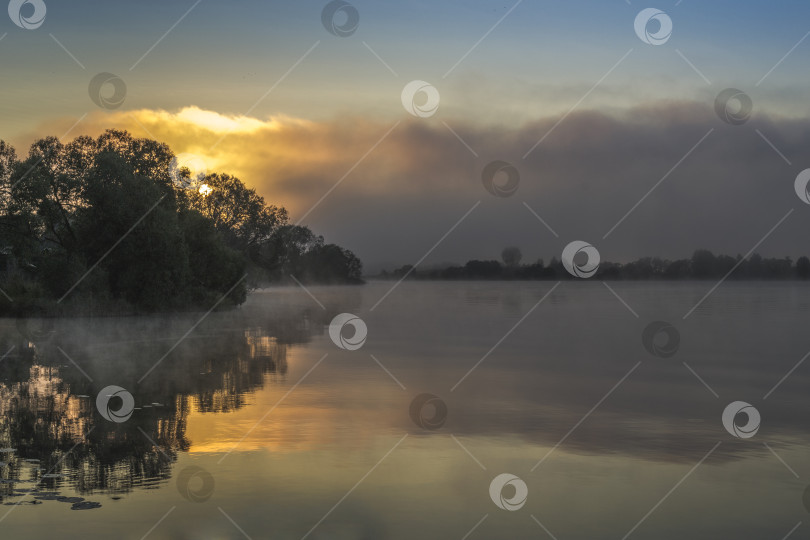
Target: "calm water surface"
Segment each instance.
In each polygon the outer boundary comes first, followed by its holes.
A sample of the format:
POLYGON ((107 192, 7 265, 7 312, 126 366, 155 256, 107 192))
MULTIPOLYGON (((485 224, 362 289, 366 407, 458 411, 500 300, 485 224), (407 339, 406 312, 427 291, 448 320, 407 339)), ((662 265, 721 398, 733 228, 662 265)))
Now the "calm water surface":
MULTIPOLYGON (((394 283, 374 282, 362 287, 311 287, 317 302, 299 287, 256 291, 239 310, 203 315, 58 321, 51 326, 40 321, 0 321, 0 431, 0 538, 165 539, 462 539, 525 538, 782 539, 801 522, 789 538, 810 538, 810 517, 802 499, 810 479, 810 363, 799 363, 810 348, 810 288, 800 283, 725 283, 683 320, 714 283, 610 283, 627 307, 600 282, 564 282, 548 294, 554 283, 403 283, 372 310, 394 283), (359 315, 368 325, 368 339, 360 350, 340 350, 329 337, 328 322, 343 311, 359 315), (733 401, 747 401, 763 418, 756 436, 736 439, 721 424, 723 409, 733 401), (667 359, 650 354, 641 343, 644 327, 655 320, 669 321, 681 335, 678 351, 667 359), (111 384, 130 391, 136 407, 128 421, 106 421, 96 407, 97 394, 111 384), (529 493, 521 509, 500 509, 490 496, 490 482, 503 472, 523 480, 529 493), (422 429, 408 415, 412 400, 421 393, 432 393, 446 405, 446 421, 437 429, 422 429)), ((428 404, 421 412, 428 421, 436 409, 428 404)), ((516 487, 505 486, 501 494, 510 500, 516 487)))

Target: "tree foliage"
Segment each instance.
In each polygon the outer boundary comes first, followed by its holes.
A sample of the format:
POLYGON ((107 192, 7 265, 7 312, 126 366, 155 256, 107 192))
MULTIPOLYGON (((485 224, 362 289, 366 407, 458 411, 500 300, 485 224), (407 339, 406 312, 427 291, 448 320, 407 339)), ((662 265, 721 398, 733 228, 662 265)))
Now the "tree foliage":
MULTIPOLYGON (((741 256, 716 255, 706 249, 697 249, 689 259, 669 260, 653 257, 644 257, 625 264, 602 261, 594 279, 663 280, 704 279, 716 280, 728 275, 728 279, 772 280, 779 279, 810 279, 810 258, 801 256, 794 265, 790 257, 778 258, 764 258, 756 253, 745 259, 741 256)), ((418 279, 473 279, 508 280, 512 279, 535 280, 573 279, 559 260, 553 258, 547 266, 542 260, 530 264, 520 265, 517 248, 505 248, 502 253, 503 264, 495 260, 484 261, 470 260, 463 266, 453 266, 417 272, 409 270, 408 277, 418 279)), ((399 269, 390 274, 386 272, 380 277, 401 278, 406 274, 399 269)))
POLYGON ((359 282, 363 265, 350 251, 324 242, 305 227, 289 225, 286 209, 265 203, 263 198, 232 175, 213 173, 191 183, 188 169, 173 170, 174 155, 167 145, 146 139, 136 139, 124 131, 109 130, 96 139, 82 136, 65 145, 53 136, 35 141, 25 159, 19 159, 14 149, 0 140, 0 287, 17 302, 0 303, 0 310, 21 312, 52 307, 95 313, 117 309, 123 311, 150 311, 207 308, 222 299, 237 305, 245 300, 248 285, 295 276, 302 281, 359 282))
POLYGON ((522 254, 521 250, 517 247, 507 247, 502 251, 501 256, 504 263, 509 267, 515 267, 519 265, 522 259, 522 254))

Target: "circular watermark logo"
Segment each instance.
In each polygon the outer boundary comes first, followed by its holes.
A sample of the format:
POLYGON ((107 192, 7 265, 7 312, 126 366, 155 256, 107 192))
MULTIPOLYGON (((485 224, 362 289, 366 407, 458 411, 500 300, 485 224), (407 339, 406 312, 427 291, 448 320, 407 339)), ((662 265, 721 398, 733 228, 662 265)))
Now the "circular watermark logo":
POLYGON ((11 19, 14 24, 23 29, 32 30, 39 28, 44 22, 47 9, 44 0, 10 0, 8 7, 8 12, 11 19))
POLYGON ((324 8, 321 15, 323 25, 328 32, 339 37, 348 37, 354 34, 358 27, 360 18, 358 10, 351 4, 342 0, 335 0, 328 3, 324 8))
POLYGON ((97 396, 96 401, 97 408, 102 417, 111 422, 120 423, 126 422, 131 416, 133 412, 135 404, 133 396, 125 389, 119 386, 111 385, 102 389, 97 396))
POLYGON ((104 72, 98 74, 92 78, 89 84, 88 91, 91 100, 99 107, 109 110, 113 110, 119 108, 124 102, 127 90, 126 85, 121 78, 111 73, 104 72))
POLYGON ((516 511, 523 507, 527 499, 528 493, 528 488, 525 482, 515 475, 508 473, 501 473, 492 480, 489 490, 490 496, 495 505, 504 510, 512 511, 516 511), (508 497, 504 495, 504 490, 508 485, 514 490, 514 494, 508 497))
POLYGON ((562 252, 561 261, 564 267, 572 276, 580 278, 589 278, 593 276, 598 269, 600 262, 600 255, 597 249, 589 243, 582 241, 573 241, 566 246, 562 252), (577 257, 585 257, 584 261, 576 261, 577 257))
POLYGON ((722 415, 722 421, 723 425, 728 432, 735 437, 745 439, 753 437, 757 432, 760 426, 761 419, 760 414, 757 409, 747 402, 740 401, 736 401, 729 404, 725 409, 722 415), (747 418, 745 424, 739 426, 736 422, 736 417, 741 413, 746 415, 747 418))
POLYGON ((496 160, 485 166, 482 172, 482 182, 486 190, 491 194, 498 197, 510 197, 517 191, 520 181, 520 177, 519 172, 516 167, 505 161, 496 160))
POLYGON ((746 93, 741 90, 733 88, 729 88, 722 91, 717 95, 714 105, 716 113, 721 120, 731 125, 741 125, 746 123, 750 118, 753 108, 753 101, 746 93))
POLYGON ((206 161, 202 156, 196 154, 186 153, 179 153, 172 160, 169 168, 172 179, 177 186, 183 189, 201 189, 203 181, 208 174, 208 169, 206 161), (184 169, 188 170, 189 176, 186 176, 184 169))
POLYGON ((340 348, 346 350, 355 350, 359 349, 364 345, 367 335, 367 327, 364 321, 354 314, 348 313, 343 313, 336 316, 331 322, 329 328, 329 335, 333 342, 340 348), (343 331, 346 326, 351 326, 354 330, 352 337, 344 337, 343 331))
POLYGON ((401 98, 403 106, 407 112, 414 116, 422 118, 427 118, 432 116, 437 112, 440 101, 440 95, 437 89, 429 83, 419 80, 415 80, 408 83, 402 91, 401 98))
POLYGON ((443 426, 448 416, 448 409, 446 403, 438 397, 432 394, 427 393, 423 393, 416 396, 411 403, 409 409, 409 414, 412 421, 418 426, 427 430, 437 430, 443 426), (432 407, 432 414, 428 415, 424 413, 432 407))
POLYGON ((181 470, 177 477, 176 485, 179 492, 184 498, 191 502, 200 503, 207 501, 212 496, 215 485, 214 477, 206 470, 198 466, 188 466, 181 470))
POLYGON ((679 349, 680 341, 680 334, 678 330, 669 323, 662 321, 654 321, 647 325, 642 332, 642 342, 646 350, 654 356, 662 358, 669 358, 675 355, 679 349))
POLYGON ((806 204, 810 204, 810 169, 805 169, 799 173, 795 181, 794 185, 797 196, 806 204))
POLYGON ((662 10, 655 8, 646 8, 639 12, 636 17, 634 23, 635 34, 644 42, 651 45, 663 45, 670 39, 673 28, 673 24, 671 18, 662 10))

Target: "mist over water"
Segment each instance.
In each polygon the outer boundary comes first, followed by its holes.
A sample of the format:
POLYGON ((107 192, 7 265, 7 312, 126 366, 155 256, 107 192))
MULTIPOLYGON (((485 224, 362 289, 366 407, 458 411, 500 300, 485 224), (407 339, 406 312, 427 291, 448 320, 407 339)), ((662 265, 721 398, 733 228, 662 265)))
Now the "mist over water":
MULTIPOLYGON (((273 288, 253 293, 241 308, 223 312, 143 317, 0 322, 0 377, 0 494, 3 537, 50 538, 54 522, 66 538, 141 538, 168 512, 175 514, 148 534, 149 538, 244 538, 230 518, 252 538, 300 538, 315 527, 309 538, 460 538, 487 514, 475 534, 489 538, 542 536, 537 520, 560 538, 622 537, 697 464, 701 463, 632 535, 660 538, 780 538, 807 515, 802 500, 807 472, 808 377, 801 365, 780 382, 806 353, 810 343, 795 325, 810 313, 810 292, 799 283, 726 283, 686 319, 682 316, 706 293, 711 283, 613 283, 628 308, 599 282, 564 282, 546 297, 554 283, 406 282, 370 312, 392 283, 375 281, 364 287, 310 287, 317 302, 300 288, 273 288), (339 313, 354 313, 368 324, 368 338, 360 350, 339 349, 328 336, 329 322, 339 313), (528 496, 520 512, 501 511, 489 496, 490 482, 500 473, 511 473, 527 484, 528 496), (734 400, 754 405, 762 422, 753 438, 735 438, 724 427, 720 416, 734 400), (131 417, 121 422, 105 420, 95 400, 111 384, 127 390, 135 400, 131 417), (641 338, 646 326, 658 320, 670 322, 680 336, 674 355, 651 355, 641 338), (416 395, 429 393, 446 405, 445 423, 417 425, 408 411, 416 395)), ((113 395, 109 410, 122 406, 113 395)))

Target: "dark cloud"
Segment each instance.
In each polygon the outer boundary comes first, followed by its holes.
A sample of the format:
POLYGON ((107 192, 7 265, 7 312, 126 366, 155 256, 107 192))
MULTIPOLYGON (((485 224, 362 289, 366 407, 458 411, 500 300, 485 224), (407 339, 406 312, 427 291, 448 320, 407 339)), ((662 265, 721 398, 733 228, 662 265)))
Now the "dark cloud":
MULTIPOLYGON (((460 122, 447 124, 480 156, 476 158, 443 124, 404 124, 308 217, 308 222, 337 241, 353 246, 370 264, 379 261, 415 262, 478 200, 481 204, 426 261, 496 258, 505 245, 519 245, 528 257, 555 256, 569 240, 584 239, 598 246, 605 259, 619 261, 647 255, 685 257, 698 247, 735 255, 749 251, 792 207, 798 211, 758 248, 761 253, 793 256, 808 251, 799 233, 808 225, 807 208, 794 194, 793 179, 807 165, 810 121, 758 116, 741 127, 724 124, 709 105, 693 103, 666 103, 629 109, 615 116, 592 111, 577 112, 562 120, 551 118, 530 122, 518 129, 484 128, 460 122), (479 175, 488 162, 498 159, 511 163, 520 171, 521 183, 515 195, 497 199, 485 190, 479 175), (525 208, 528 203, 561 237, 557 239, 525 208), (614 226, 650 191, 649 195, 613 230, 614 226), (524 160, 526 152, 544 136, 543 142, 524 160), (790 161, 790 165, 764 140, 764 136, 790 161)), ((323 175, 322 189, 328 189, 335 176, 323 175)))

